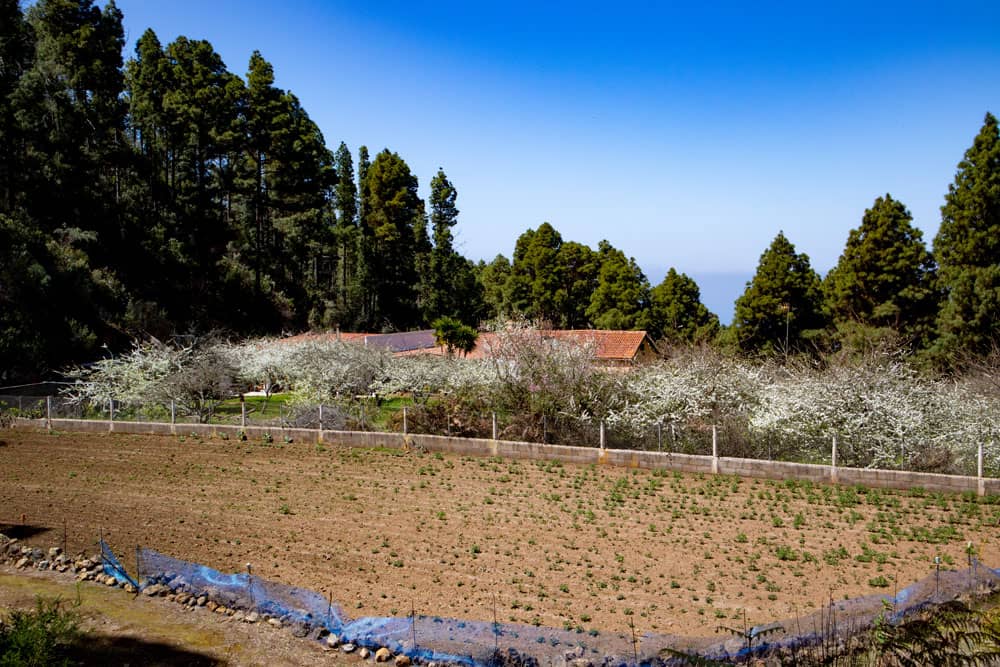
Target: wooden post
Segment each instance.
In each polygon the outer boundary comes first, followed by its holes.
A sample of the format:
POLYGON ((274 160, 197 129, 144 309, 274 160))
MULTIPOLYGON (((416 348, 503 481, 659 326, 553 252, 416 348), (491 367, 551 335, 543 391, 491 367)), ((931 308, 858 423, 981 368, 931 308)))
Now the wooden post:
POLYGON ((497 419, 495 411, 492 414, 492 439, 497 440, 498 431, 497 424, 497 419))
POLYGON ((838 472, 837 467, 838 447, 837 437, 835 433, 832 438, 831 474, 831 483, 835 484, 838 483, 838 472))
POLYGON ((657 427, 658 451, 662 451, 662 422, 657 422, 657 427))
POLYGON ((717 437, 717 428, 714 424, 712 427, 712 474, 719 474, 718 440, 717 437))
POLYGON ((599 441, 600 445, 600 449, 605 449, 606 440, 605 427, 605 423, 603 419, 600 422, 599 441))
POLYGON ((403 435, 407 435, 408 431, 407 411, 407 407, 403 406, 402 410, 403 420, 403 435))

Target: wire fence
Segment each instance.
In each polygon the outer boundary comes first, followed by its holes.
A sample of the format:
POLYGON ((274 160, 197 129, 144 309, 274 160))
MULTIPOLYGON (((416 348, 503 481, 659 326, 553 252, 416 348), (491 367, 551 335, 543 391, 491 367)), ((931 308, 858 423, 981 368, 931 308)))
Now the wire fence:
POLYGON ((146 422, 180 424, 211 423, 231 426, 434 435, 627 450, 667 452, 683 454, 854 467, 992 477, 1000 473, 992 459, 984 459, 983 450, 956 454, 946 449, 923 450, 919 456, 907 455, 907 451, 919 451, 901 442, 897 460, 880 459, 874 466, 864 443, 832 439, 790 439, 752 432, 743 421, 720 414, 715 424, 677 422, 666 420, 637 426, 612 423, 594 417, 582 418, 560 413, 552 414, 484 409, 447 401, 352 396, 321 404, 288 403, 280 396, 249 395, 224 401, 204 399, 136 406, 114 401, 98 404, 62 396, 0 395, 0 415, 34 418, 99 420, 117 422, 146 422))
MULTIPOLYGON (((104 573, 143 590, 155 585, 161 593, 174 593, 176 603, 192 605, 209 600, 228 609, 261 614, 298 629, 298 635, 318 638, 333 632, 343 641, 374 649, 382 647, 425 663, 435 661, 471 667, 538 667, 542 665, 570 664, 575 658, 590 664, 660 667, 693 664, 729 664, 779 661, 783 664, 868 664, 854 661, 874 649, 879 656, 888 643, 875 637, 868 647, 858 640, 873 629, 903 635, 907 622, 915 621, 919 632, 938 609, 952 609, 959 599, 974 603, 1000 589, 1000 574, 969 554, 968 569, 941 569, 891 595, 879 594, 834 601, 812 612, 762 626, 748 627, 733 639, 648 633, 637 635, 630 621, 629 631, 583 633, 573 630, 499 622, 494 612, 493 622, 420 615, 414 608, 409 616, 351 618, 334 596, 257 577, 247 564, 247 572, 227 573, 136 546, 134 578, 125 566, 126 554, 117 555, 102 539, 100 543, 104 573)), ((980 636, 975 629, 964 638, 953 637, 950 656, 958 661, 980 636)))

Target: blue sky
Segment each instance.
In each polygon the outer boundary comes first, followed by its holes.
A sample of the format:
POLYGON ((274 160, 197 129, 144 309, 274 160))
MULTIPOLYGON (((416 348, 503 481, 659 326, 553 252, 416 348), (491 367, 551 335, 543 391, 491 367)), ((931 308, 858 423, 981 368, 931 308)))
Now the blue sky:
POLYGON ((704 6, 656 2, 590 3, 369 2, 190 0, 118 0, 125 17, 129 53, 142 31, 151 26, 165 44, 179 35, 210 40, 233 72, 243 74, 254 48, 275 65, 277 85, 295 92, 330 144, 399 151, 418 177, 423 191, 440 165, 459 191, 458 249, 475 260, 511 253, 518 234, 547 220, 567 239, 595 245, 604 238, 636 259, 654 285, 671 265, 699 280, 705 303, 725 321, 764 249, 781 229, 822 274, 835 264, 848 234, 877 196, 888 192, 908 206, 929 244, 938 227, 940 206, 959 160, 980 128, 986 111, 1000 112, 1000 2, 885 2, 808 4, 733 3, 704 6))

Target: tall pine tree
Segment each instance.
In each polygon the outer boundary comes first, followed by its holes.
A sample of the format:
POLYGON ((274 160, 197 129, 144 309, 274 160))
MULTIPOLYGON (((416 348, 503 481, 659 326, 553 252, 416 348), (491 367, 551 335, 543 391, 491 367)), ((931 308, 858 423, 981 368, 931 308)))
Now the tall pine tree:
POLYGON ((941 284, 945 292, 945 299, 938 317, 939 351, 952 358, 957 354, 982 354, 996 346, 1000 337, 1000 134, 996 117, 987 112, 982 128, 960 163, 954 181, 949 187, 942 210, 942 221, 934 243, 934 256, 938 263, 941 284))
POLYGON ((826 325, 826 318, 823 310, 820 278, 811 267, 807 254, 799 253, 780 231, 770 246, 761 256, 756 273, 737 302, 734 325, 737 341, 742 350, 752 353, 767 353, 801 351, 807 349, 807 342, 811 335, 826 325))
POLYGON ((825 278, 824 287, 827 308, 842 337, 848 344, 859 335, 865 340, 883 337, 878 331, 886 331, 919 348, 928 344, 937 304, 935 267, 931 256, 923 242, 920 230, 912 226, 912 217, 904 205, 887 194, 876 199, 873 206, 865 211, 859 228, 851 230, 844 251, 837 264, 825 278))
POLYGON ((683 273, 678 273, 672 266, 660 284, 651 290, 650 332, 655 338, 662 339, 673 345, 707 342, 714 338, 720 327, 718 317, 709 311, 700 299, 700 291, 695 281, 683 273))

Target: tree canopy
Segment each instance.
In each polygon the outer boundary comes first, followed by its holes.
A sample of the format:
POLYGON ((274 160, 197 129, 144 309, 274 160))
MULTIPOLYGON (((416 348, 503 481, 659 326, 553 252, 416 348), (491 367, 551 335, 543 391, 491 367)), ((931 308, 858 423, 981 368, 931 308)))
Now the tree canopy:
POLYGON ((940 268, 941 284, 945 292, 944 302, 938 317, 939 349, 948 354, 959 352, 984 353, 997 344, 1000 333, 1000 134, 996 117, 987 113, 982 127, 960 163, 941 210, 942 220, 934 244, 934 255, 940 268))
POLYGON ((811 333, 825 326, 826 320, 823 310, 820 278, 812 268, 806 253, 797 253, 793 244, 780 232, 761 256, 756 273, 737 302, 734 326, 738 343, 745 352, 758 353, 803 351, 807 348, 806 342, 811 333))
POLYGON ((837 264, 825 278, 824 287, 827 307, 835 324, 845 328, 856 325, 872 330, 887 329, 919 347, 925 346, 929 339, 937 305, 936 277, 934 261, 922 240, 922 231, 912 226, 912 216, 903 204, 887 194, 876 199, 872 207, 864 212, 860 227, 851 230, 844 251, 837 264))

